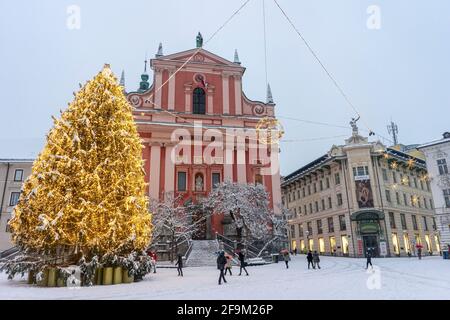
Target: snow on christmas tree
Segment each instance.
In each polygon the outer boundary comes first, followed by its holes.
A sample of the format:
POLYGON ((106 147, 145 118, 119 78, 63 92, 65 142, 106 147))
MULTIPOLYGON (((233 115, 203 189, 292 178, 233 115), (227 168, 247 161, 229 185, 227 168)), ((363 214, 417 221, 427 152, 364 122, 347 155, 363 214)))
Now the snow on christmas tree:
POLYGON ((61 115, 60 119, 54 119, 54 126, 47 136, 46 145, 33 164, 32 174, 25 183, 18 204, 15 208, 13 217, 10 222, 14 242, 26 256, 40 256, 39 260, 63 256, 73 256, 75 260, 91 261, 94 257, 101 262, 114 256, 127 256, 146 249, 151 239, 151 215, 148 210, 148 199, 145 194, 145 187, 141 143, 132 114, 132 109, 109 66, 105 65, 102 71, 84 85, 75 95, 75 99, 61 115))

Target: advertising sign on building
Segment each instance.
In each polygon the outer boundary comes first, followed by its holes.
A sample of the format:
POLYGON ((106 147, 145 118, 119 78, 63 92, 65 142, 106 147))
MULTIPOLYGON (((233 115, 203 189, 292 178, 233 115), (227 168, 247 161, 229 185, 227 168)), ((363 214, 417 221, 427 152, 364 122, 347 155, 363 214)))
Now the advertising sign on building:
POLYGON ((359 208, 372 208, 374 205, 373 198, 373 194, 371 188, 370 180, 357 180, 356 182, 355 180, 356 190, 356 195, 358 203, 359 208))
POLYGON ((358 239, 358 255, 362 255, 363 253, 363 243, 362 239, 358 239))

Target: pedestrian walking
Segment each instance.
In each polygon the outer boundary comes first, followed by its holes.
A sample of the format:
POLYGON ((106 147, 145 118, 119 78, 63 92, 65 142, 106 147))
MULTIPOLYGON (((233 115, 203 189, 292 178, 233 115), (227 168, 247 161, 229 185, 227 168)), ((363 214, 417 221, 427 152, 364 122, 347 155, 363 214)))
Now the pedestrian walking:
POLYGON ((156 273, 156 268, 157 256, 156 251, 149 250, 148 253, 148 254, 150 258, 151 269, 152 267, 153 269, 153 273, 156 273))
POLYGON ((225 274, 226 276, 228 271, 231 277, 232 274, 231 270, 232 266, 232 258, 229 254, 225 255, 227 262, 226 260, 225 270, 225 274))
POLYGON ((371 261, 372 257, 372 254, 370 249, 368 249, 366 253, 366 269, 368 269, 369 263, 371 267, 373 270, 373 266, 371 261))
POLYGON ((241 251, 240 250, 238 254, 240 265, 240 271, 239 276, 241 276, 242 272, 243 269, 245 271, 247 276, 249 275, 245 267, 246 266, 245 259, 245 254, 241 251))
POLYGON ((175 266, 177 266, 178 276, 184 277, 183 276, 183 270, 182 272, 183 264, 183 259, 181 254, 178 254, 177 262, 176 262, 175 266))
POLYGON ((310 250, 307 255, 308 268, 309 270, 311 265, 314 270, 315 268, 313 261, 313 258, 312 251, 310 250))
POLYGON ((318 251, 314 251, 313 256, 313 261, 314 269, 317 265, 318 269, 321 269, 319 262, 320 264, 320 258, 318 253, 316 252, 318 251))
POLYGON ((422 258, 422 248, 420 247, 419 246, 417 251, 418 253, 418 257, 420 261, 422 258))
POLYGON ((220 271, 218 283, 220 286, 221 284, 222 279, 224 283, 227 283, 224 273, 225 265, 227 264, 227 260, 224 254, 224 251, 220 251, 219 255, 217 259, 217 267, 220 271))
POLYGON ((287 252, 284 252, 283 256, 286 266, 287 270, 289 268, 289 264, 288 266, 290 259, 290 257, 289 252, 285 251, 287 252))
POLYGON ((297 255, 297 248, 295 248, 294 251, 294 255, 297 255))

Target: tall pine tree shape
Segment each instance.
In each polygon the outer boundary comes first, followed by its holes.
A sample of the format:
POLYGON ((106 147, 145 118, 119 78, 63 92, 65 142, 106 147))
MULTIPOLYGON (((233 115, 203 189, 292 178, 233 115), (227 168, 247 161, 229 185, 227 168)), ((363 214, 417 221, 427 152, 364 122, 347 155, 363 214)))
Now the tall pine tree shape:
POLYGON ((54 119, 54 126, 47 136, 46 145, 33 164, 32 174, 27 180, 10 224, 13 234, 13 240, 23 251, 54 256, 64 248, 87 257, 117 254, 122 255, 145 249, 151 240, 151 215, 148 210, 148 200, 145 194, 145 187, 141 143, 132 114, 132 109, 109 66, 105 65, 102 71, 92 80, 87 82, 75 95, 75 99, 61 115, 60 119, 54 119))

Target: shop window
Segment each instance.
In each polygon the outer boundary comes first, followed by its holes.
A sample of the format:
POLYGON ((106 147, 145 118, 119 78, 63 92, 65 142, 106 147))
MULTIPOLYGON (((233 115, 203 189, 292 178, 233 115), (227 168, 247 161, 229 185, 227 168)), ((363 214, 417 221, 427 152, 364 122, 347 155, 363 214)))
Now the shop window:
POLYGON ((348 255, 349 251, 349 244, 348 239, 346 235, 342 235, 344 236, 341 236, 341 242, 342 248, 341 248, 344 255, 348 255))
POLYGON ((319 239, 319 253, 324 253, 325 251, 325 243, 323 238, 319 238, 318 241, 319 239))
POLYGON ((397 234, 396 233, 392 233, 392 241, 394 252, 397 255, 401 254, 400 253, 399 243, 397 234))

